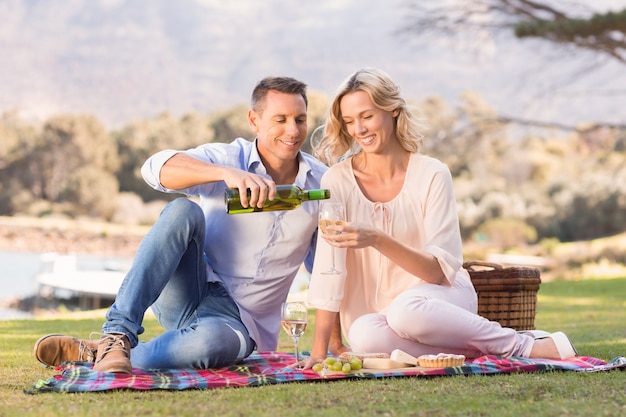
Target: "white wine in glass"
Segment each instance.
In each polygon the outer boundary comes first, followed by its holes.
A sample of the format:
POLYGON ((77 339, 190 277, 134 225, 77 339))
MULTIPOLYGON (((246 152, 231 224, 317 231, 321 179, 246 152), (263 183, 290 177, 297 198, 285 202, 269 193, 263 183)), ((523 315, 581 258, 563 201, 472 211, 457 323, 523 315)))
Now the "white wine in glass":
MULTIPOLYGON (((330 231, 326 228, 330 226, 341 225, 345 225, 345 210, 342 203, 322 202, 320 206, 319 217, 319 226, 323 234, 340 234, 340 232, 334 231, 330 231)), ((326 274, 337 274, 341 272, 335 266, 335 248, 331 246, 331 265, 330 269, 321 273, 326 274)))
POLYGON ((308 311, 306 305, 301 302, 287 302, 282 304, 281 309, 281 324, 286 333, 294 340, 295 349, 296 369, 301 369, 301 367, 297 365, 299 362, 299 348, 298 343, 300 338, 306 329, 308 322, 308 311))

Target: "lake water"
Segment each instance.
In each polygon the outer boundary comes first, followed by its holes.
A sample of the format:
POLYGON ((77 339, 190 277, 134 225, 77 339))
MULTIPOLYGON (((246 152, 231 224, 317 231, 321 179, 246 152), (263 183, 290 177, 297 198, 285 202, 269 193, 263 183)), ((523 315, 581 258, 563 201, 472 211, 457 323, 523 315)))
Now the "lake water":
MULTIPOLYGON (((32 252, 22 252, 0 251, 0 296, 0 319, 29 318, 31 314, 21 311, 2 307, 5 301, 21 297, 27 297, 37 294, 38 288, 36 276, 43 268, 42 253, 32 252)), ((114 267, 129 267, 133 259, 121 258, 106 258, 98 256, 87 256, 79 255, 77 259, 77 269, 82 270, 104 269, 114 267)), ((291 292, 298 293, 306 286, 309 276, 307 272, 300 272, 294 281, 291 292)))
MULTIPOLYGON (((0 291, 0 319, 23 318, 31 317, 31 314, 17 310, 4 308, 2 306, 6 301, 20 297, 27 297, 37 294, 38 290, 38 286, 36 280, 36 276, 41 270, 43 266, 42 257, 43 253, 31 252, 22 252, 0 251, 0 291)), ((102 269, 110 266, 114 264, 125 264, 130 263, 131 259, 119 258, 105 258, 97 256, 81 256, 77 257, 77 269, 102 269)))
POLYGON ((15 310, 5 309, 2 306, 6 300, 35 294, 37 290, 37 286, 35 281, 35 277, 41 266, 40 254, 27 252, 0 252, 0 264, 2 267, 0 270, 0 318, 9 318, 28 317, 28 314, 15 310))

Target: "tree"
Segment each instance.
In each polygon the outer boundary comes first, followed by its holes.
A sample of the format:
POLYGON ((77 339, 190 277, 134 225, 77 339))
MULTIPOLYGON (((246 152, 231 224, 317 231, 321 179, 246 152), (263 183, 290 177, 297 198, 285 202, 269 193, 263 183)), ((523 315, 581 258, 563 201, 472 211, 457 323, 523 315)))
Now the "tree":
POLYGON ((167 112, 161 114, 154 118, 132 122, 120 131, 113 134, 118 145, 121 163, 118 175, 121 191, 135 193, 141 196, 144 201, 157 200, 168 200, 178 197, 173 194, 168 196, 147 186, 142 177, 140 170, 146 159, 156 152, 166 149, 185 149, 197 146, 200 144, 214 141, 215 133, 210 121, 207 117, 194 112, 185 114, 178 120, 167 112))
POLYGON ((38 197, 51 201, 56 201, 71 175, 84 165, 91 165, 105 172, 114 173, 117 169, 119 162, 115 145, 101 123, 94 116, 86 115, 61 115, 50 118, 44 125, 43 130, 31 157, 30 169, 32 184, 38 197))
POLYGON ((606 55, 626 64, 626 9, 618 12, 594 13, 590 18, 580 18, 569 16, 564 13, 553 8, 528 1, 520 1, 525 8, 525 19, 514 25, 515 34, 518 38, 537 37, 559 44, 571 45, 577 48, 586 49, 606 55), (542 16, 547 13, 548 19, 542 16))
POLYGON ((487 166, 492 170, 504 163, 502 157, 508 146, 506 132, 503 124, 495 120, 498 112, 491 106, 477 93, 467 92, 461 96, 461 104, 458 110, 454 111, 440 97, 430 97, 418 106, 426 121, 425 129, 424 152, 432 155, 446 162, 450 169, 453 176, 465 176, 484 181, 487 174, 487 166))
POLYGON ((119 185, 117 180, 113 173, 105 171, 94 165, 87 164, 80 167, 70 175, 65 184, 60 200, 71 205, 70 210, 72 216, 83 215, 95 218, 99 218, 110 220, 114 214, 117 207, 117 199, 119 192, 119 185))
POLYGON ((0 118, 0 214, 13 214, 18 207, 23 207, 29 203, 32 198, 29 190, 25 190, 23 183, 24 177, 29 175, 28 159, 36 145, 37 140, 40 134, 40 126, 27 125, 14 110, 2 114, 0 118))
MULTIPOLYGON (((400 29, 399 34, 408 35, 414 39, 423 40, 427 36, 444 36, 454 39, 462 39, 465 47, 468 39, 474 39, 476 47, 481 47, 486 38, 490 39, 500 34, 513 34, 519 39, 532 37, 544 40, 556 46, 554 52, 591 51, 597 57, 573 77, 588 75, 610 61, 626 64, 626 9, 614 12, 594 13, 580 1, 549 2, 548 0, 470 0, 442 2, 438 0, 413 0, 409 6, 412 12, 408 24, 400 29)), ((562 128, 576 130, 574 126, 564 126, 557 123, 540 123, 530 120, 509 117, 501 120, 520 124, 562 128)), ((602 123, 601 125, 626 128, 623 124, 602 123)), ((591 130, 597 126, 587 126, 591 130)))
POLYGON ((569 45, 582 49, 586 49, 606 55, 626 64, 626 9, 616 12, 592 13, 579 1, 560 2, 558 6, 539 0, 476 0, 447 2, 420 0, 412 3, 411 7, 415 13, 412 23, 402 30, 418 35, 439 32, 448 35, 458 34, 459 30, 465 33, 470 32, 475 35, 481 31, 511 31, 519 38, 536 37, 561 45, 569 45))

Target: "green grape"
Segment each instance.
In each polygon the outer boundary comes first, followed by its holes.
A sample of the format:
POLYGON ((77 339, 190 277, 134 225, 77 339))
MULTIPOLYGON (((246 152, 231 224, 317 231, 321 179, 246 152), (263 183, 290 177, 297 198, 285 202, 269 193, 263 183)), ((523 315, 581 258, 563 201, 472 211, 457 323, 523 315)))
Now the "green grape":
POLYGON ((346 373, 346 374, 350 372, 352 369, 351 364, 348 362, 344 363, 343 362, 342 368, 342 372, 346 373))
POLYGON ((317 363, 312 366, 312 370, 319 373, 320 372, 324 369, 324 367, 322 363, 317 363))
POLYGON ((335 357, 329 356, 324 361, 325 364, 330 365, 334 364, 337 360, 335 357))
POLYGON ((362 367, 362 361, 357 357, 351 357, 350 361, 350 365, 352 370, 360 370, 362 367))
POLYGON ((335 361, 331 366, 330 364, 330 369, 333 371, 342 371, 343 365, 340 361, 335 361))

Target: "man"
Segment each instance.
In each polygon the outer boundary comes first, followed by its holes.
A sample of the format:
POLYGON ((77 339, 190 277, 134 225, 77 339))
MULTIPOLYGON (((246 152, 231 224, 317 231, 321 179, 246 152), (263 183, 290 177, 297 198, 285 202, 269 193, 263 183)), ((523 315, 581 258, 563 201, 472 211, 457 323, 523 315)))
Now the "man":
POLYGON ((286 298, 293 280, 303 262, 310 271, 317 234, 318 202, 306 202, 297 210, 234 215, 228 215, 225 210, 224 193, 226 187, 239 189, 242 204, 262 207, 266 199, 274 199, 276 184, 295 184, 304 189, 317 189, 326 166, 301 150, 307 135, 307 107, 306 84, 288 77, 268 77, 259 82, 253 92, 248 117, 249 125, 256 135, 254 142, 239 138, 229 144, 211 143, 186 151, 164 150, 150 157, 141 169, 146 182, 157 190, 200 197, 199 205, 183 197, 168 204, 139 247, 133 264, 121 286, 114 303, 107 313, 100 341, 80 340, 69 336, 57 335, 44 336, 35 344, 35 356, 43 364, 55 366, 65 361, 94 361, 94 369, 103 372, 132 373, 132 368, 208 368, 225 366, 243 360, 255 350, 262 351, 276 350, 280 328, 280 305, 286 298), (144 313, 150 306, 166 331, 151 341, 139 343, 144 313))

